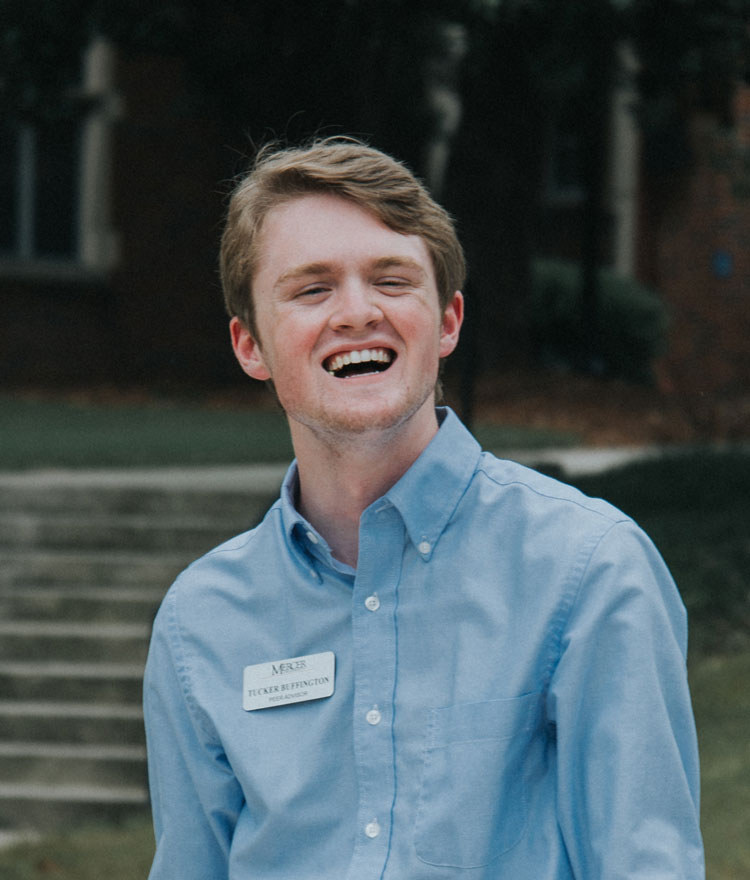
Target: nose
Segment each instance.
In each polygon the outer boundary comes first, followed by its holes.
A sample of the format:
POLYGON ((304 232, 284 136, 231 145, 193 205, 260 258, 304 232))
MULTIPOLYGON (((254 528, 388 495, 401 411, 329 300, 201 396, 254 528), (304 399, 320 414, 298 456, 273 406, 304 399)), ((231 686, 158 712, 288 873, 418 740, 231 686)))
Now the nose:
POLYGON ((330 325, 333 329, 355 331, 371 327, 383 320, 383 313, 377 302, 377 293, 361 280, 349 279, 338 288, 333 298, 333 308, 330 318, 330 325))

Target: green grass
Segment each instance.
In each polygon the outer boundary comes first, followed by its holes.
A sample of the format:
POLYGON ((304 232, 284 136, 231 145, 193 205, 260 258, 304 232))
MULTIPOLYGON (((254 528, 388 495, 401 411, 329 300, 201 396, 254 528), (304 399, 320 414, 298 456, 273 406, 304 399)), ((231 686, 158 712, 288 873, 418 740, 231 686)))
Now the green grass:
POLYGON ((280 411, 236 408, 229 409, 166 401, 161 403, 111 406, 60 401, 6 397, 0 399, 0 469, 11 470, 44 467, 88 468, 241 463, 251 461, 291 461, 292 451, 285 418, 280 411))
MULTIPOLYGON (((293 455, 286 419, 280 410, 243 407, 222 407, 172 400, 149 403, 111 406, 89 402, 43 399, 6 395, 0 397, 0 471, 52 467, 69 468, 140 467, 171 465, 215 465, 290 461, 293 455)), ((478 425, 476 434, 485 446, 492 449, 535 448, 552 445, 571 445, 577 439, 572 435, 530 428, 478 425)))
POLYGON ((79 829, 47 838, 41 841, 19 844, 0 852, 0 876, 5 880, 40 880, 47 877, 56 880, 144 880, 148 875, 154 850, 153 833, 149 822, 134 822, 119 827, 96 827, 79 829))
POLYGON ((747 880, 750 876, 750 650, 736 654, 709 656, 690 664, 690 678, 700 746, 702 786, 701 818, 706 850, 708 880, 747 880))
POLYGON ((723 453, 700 453, 679 455, 661 460, 647 461, 605 474, 578 479, 576 484, 589 494, 605 497, 639 522, 654 541, 674 575, 688 610, 690 622, 690 652, 699 655, 719 651, 750 648, 750 454, 731 450, 723 453))

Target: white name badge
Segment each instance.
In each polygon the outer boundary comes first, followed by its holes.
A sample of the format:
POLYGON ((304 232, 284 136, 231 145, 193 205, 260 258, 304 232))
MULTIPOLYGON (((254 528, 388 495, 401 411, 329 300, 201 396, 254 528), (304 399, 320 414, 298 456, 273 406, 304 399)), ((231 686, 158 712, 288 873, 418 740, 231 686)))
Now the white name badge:
POLYGON ((263 663, 245 667, 243 679, 243 709, 249 711, 280 706, 300 702, 321 699, 331 696, 334 691, 335 665, 335 655, 329 651, 321 653, 277 661, 263 663))

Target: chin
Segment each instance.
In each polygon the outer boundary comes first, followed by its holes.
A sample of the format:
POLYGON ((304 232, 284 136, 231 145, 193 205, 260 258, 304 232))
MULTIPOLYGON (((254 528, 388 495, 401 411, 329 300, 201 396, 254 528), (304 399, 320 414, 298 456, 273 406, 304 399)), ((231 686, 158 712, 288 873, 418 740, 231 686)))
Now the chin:
POLYGON ((434 408, 434 388, 428 388, 418 396, 396 401, 373 399, 335 408, 324 408, 314 415, 310 412, 297 414, 287 413, 293 418, 314 431, 339 435, 360 436, 371 432, 378 433, 390 431, 400 428, 411 420, 424 408, 432 412, 434 408))

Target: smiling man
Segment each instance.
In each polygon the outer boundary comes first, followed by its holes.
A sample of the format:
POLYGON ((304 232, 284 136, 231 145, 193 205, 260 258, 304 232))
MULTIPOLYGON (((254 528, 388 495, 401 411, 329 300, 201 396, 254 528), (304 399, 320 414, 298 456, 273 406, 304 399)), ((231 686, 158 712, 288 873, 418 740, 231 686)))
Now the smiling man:
POLYGON ((462 321, 464 260, 450 219, 402 164, 354 140, 327 140, 302 148, 263 151, 233 194, 222 244, 221 270, 235 355, 249 377, 271 382, 288 419, 296 456, 277 501, 259 526, 217 548, 185 570, 168 593, 156 619, 144 688, 150 779, 157 847, 151 878, 287 880, 428 880, 437 879, 702 878, 696 741, 685 671, 686 616, 671 577, 649 539, 620 511, 539 474, 484 452, 449 409, 435 407, 439 362, 455 349, 462 321))
POLYGON ((367 209, 333 194, 311 193, 275 207, 266 218, 261 235, 265 247, 252 280, 256 327, 251 332, 237 316, 230 323, 235 354, 247 373, 257 379, 271 379, 288 418, 298 465, 299 511, 328 538, 334 557, 356 567, 359 520, 363 510, 401 477, 438 430, 434 396, 439 361, 455 348, 462 317, 462 293, 455 291, 441 304, 429 251, 420 236, 393 231, 367 209))

